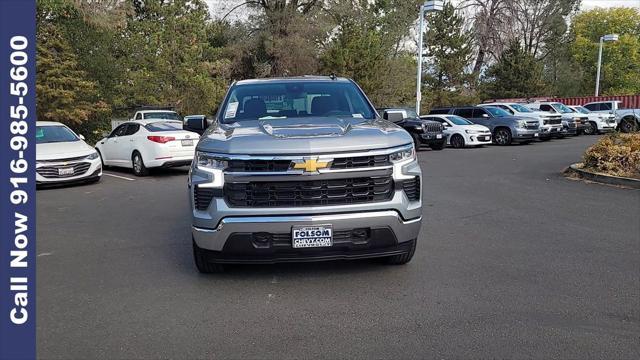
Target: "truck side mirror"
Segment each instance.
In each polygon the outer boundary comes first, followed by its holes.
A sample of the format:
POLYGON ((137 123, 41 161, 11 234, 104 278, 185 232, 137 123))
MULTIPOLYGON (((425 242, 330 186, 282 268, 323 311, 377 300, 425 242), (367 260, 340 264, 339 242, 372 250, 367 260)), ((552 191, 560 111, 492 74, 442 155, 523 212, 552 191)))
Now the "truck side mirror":
POLYGON ((183 129, 195 132, 201 134, 208 128, 209 124, 205 115, 192 115, 184 117, 183 123, 183 129))

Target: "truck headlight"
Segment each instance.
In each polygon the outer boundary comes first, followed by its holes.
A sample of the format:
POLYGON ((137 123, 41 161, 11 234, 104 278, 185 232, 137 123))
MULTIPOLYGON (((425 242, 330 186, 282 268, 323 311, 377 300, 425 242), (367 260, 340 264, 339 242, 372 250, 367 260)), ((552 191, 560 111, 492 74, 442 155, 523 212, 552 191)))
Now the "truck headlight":
POLYGON ((402 162, 409 160, 414 160, 415 158, 415 150, 413 145, 411 145, 411 146, 396 152, 390 154, 390 158, 391 162, 395 163, 402 162))
POLYGON ((99 156, 97 152, 98 151, 94 151, 94 152, 90 154, 87 156, 86 157, 87 160, 93 160, 99 158, 99 156))
POLYGON ((516 123, 516 127, 521 129, 525 129, 526 127, 526 121, 522 120, 518 120, 516 123))
POLYGON ((227 161, 221 158, 213 156, 212 154, 208 154, 203 152, 196 152, 196 164, 198 168, 212 169, 219 170, 224 170, 227 166, 227 161))

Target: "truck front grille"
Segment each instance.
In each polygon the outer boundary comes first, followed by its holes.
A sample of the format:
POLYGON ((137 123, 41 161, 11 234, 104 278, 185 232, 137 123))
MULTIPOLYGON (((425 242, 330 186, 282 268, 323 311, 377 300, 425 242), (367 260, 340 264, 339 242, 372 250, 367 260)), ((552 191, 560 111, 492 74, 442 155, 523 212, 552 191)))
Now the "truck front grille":
MULTIPOLYGON (((285 172, 293 168, 293 162, 290 160, 283 160, 279 159, 271 160, 263 160, 252 159, 248 160, 229 160, 226 172, 285 172)), ((352 169, 378 167, 391 165, 388 155, 365 155, 367 156, 336 157, 331 163, 330 169, 336 170, 343 169, 352 169)))
POLYGON ((383 176, 381 177, 372 177, 350 178, 330 180, 318 180, 267 182, 230 183, 224 184, 224 194, 226 202, 232 207, 296 207, 342 205, 372 202, 380 202, 388 200, 393 196, 393 181, 391 176, 383 176))
POLYGON ((87 162, 81 162, 79 163, 64 165, 50 165, 37 168, 36 171, 37 173, 46 178, 63 178, 77 176, 81 175, 87 172, 91 164, 87 162), (74 172, 60 176, 59 169, 67 169, 72 167, 74 172))
POLYGON ((425 132, 432 133, 439 133, 443 131, 443 127, 441 124, 437 123, 426 123, 425 122, 424 127, 425 132))
POLYGON ((545 119, 544 122, 545 125, 554 125, 561 124, 561 119, 545 119))

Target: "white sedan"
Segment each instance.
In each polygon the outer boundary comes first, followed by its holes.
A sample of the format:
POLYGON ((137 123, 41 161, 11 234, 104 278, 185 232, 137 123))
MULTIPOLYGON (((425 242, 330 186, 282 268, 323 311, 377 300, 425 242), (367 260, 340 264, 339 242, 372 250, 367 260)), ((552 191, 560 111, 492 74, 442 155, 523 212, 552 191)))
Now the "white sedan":
POLYGON ((183 166, 191 164, 195 153, 195 147, 199 139, 199 134, 183 130, 181 121, 152 119, 150 120, 138 120, 126 122, 115 128, 111 133, 96 144, 96 148, 105 166, 112 166, 132 168, 135 175, 144 176, 148 174, 148 169, 156 167, 168 167, 183 166))
POLYGON ((488 145, 492 143, 491 132, 489 128, 485 126, 472 123, 471 121, 456 115, 431 115, 427 116, 421 116, 421 119, 436 121, 442 123, 444 127, 444 131, 443 132, 446 137, 446 143, 455 148, 461 148, 469 146, 477 146, 488 145))
POLYGON ((84 137, 75 133, 66 126, 58 122, 42 121, 36 121, 36 183, 39 185, 43 184, 66 183, 86 181, 99 181, 102 174, 102 167, 97 151, 84 142, 84 137))

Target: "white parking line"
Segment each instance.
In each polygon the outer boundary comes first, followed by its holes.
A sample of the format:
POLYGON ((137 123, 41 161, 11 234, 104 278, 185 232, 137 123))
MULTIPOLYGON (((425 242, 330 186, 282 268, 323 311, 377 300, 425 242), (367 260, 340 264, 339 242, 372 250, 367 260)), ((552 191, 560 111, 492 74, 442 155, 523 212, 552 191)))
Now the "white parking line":
POLYGON ((135 179, 122 176, 108 173, 104 172, 103 171, 103 175, 109 176, 125 180, 131 181, 135 181, 135 179))

